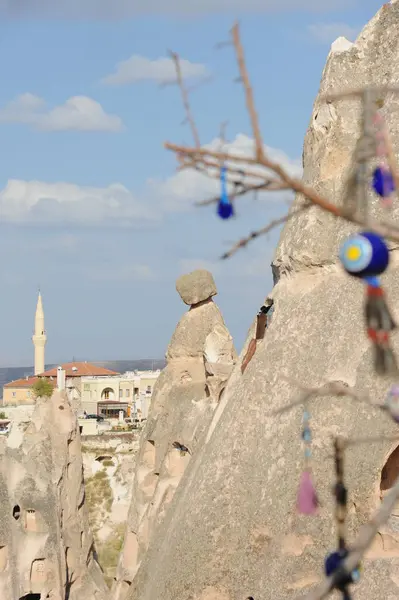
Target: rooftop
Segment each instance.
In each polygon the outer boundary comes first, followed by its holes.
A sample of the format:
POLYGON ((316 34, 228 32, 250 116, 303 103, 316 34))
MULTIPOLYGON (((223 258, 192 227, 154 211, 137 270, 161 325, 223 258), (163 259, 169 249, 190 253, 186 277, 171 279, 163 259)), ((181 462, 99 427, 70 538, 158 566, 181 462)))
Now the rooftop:
MULTIPOLYGON (((34 384, 39 378, 40 377, 34 376, 30 377, 27 377, 15 380, 8 383, 4 385, 4 388, 31 388, 34 384)), ((55 386, 56 384, 56 380, 52 380, 54 381, 49 381, 55 386)))
MULTIPOLYGON (((66 373, 66 377, 98 376, 120 375, 116 372, 87 362, 71 362, 60 365, 66 373)), ((57 367, 55 367, 41 374, 41 376, 46 377, 57 377, 57 367)))

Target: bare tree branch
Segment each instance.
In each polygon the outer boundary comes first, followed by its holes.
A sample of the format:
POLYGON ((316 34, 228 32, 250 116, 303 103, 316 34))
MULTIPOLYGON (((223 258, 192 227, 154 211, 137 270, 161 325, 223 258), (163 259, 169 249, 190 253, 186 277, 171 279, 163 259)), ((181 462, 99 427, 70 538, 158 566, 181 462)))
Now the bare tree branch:
MULTIPOLYGON (((168 142, 164 144, 166 149, 173 151, 184 168, 194 168, 213 177, 217 176, 212 170, 224 163, 231 182, 231 174, 240 170, 246 178, 262 179, 262 174, 254 171, 251 167, 264 168, 276 176, 265 175, 262 183, 242 186, 238 192, 232 194, 232 198, 242 196, 251 191, 268 191, 278 189, 290 189, 294 192, 302 195, 314 205, 328 212, 334 216, 342 218, 361 227, 366 227, 383 237, 394 242, 399 242, 399 227, 383 221, 368 220, 367 224, 350 206, 337 206, 298 179, 291 177, 280 164, 273 161, 266 155, 260 129, 258 116, 255 107, 252 89, 247 71, 244 53, 240 38, 239 26, 236 22, 231 32, 232 39, 240 74, 240 79, 244 88, 247 108, 250 118, 255 144, 255 157, 243 156, 236 153, 217 151, 200 147, 197 129, 189 107, 187 92, 184 87, 180 70, 178 55, 173 52, 172 56, 176 65, 178 82, 182 93, 184 108, 193 133, 195 148, 168 142), (232 166, 231 163, 242 164, 242 169, 232 166)), ((330 102, 344 98, 356 97, 361 96, 364 90, 352 90, 326 96, 325 100, 330 102)), ((399 190, 399 172, 395 165, 394 156, 390 142, 387 136, 388 159, 399 190)), ((381 94, 391 92, 399 92, 399 87, 386 86, 378 89, 381 94)), ((215 197, 196 204, 202 206, 217 203, 220 198, 215 197)), ((238 248, 244 247, 250 240, 255 239, 258 235, 250 235, 246 243, 242 240, 236 243, 238 248)), ((269 231, 268 227, 264 227, 265 232, 269 231)), ((228 44, 222 43, 220 47, 228 44)))
POLYGON ((312 205, 308 204, 294 210, 280 218, 272 221, 267 225, 260 229, 253 232, 248 236, 240 240, 233 245, 232 248, 222 255, 220 258, 224 260, 230 257, 234 254, 239 250, 247 246, 249 242, 250 242, 257 238, 270 232, 274 228, 286 222, 293 217, 303 212, 308 209, 312 205))
POLYGON ((256 111, 255 106, 252 89, 249 78, 246 66, 243 49, 240 38, 238 22, 233 27, 231 32, 241 79, 245 90, 247 110, 250 116, 253 134, 256 147, 256 158, 259 163, 261 163, 264 155, 264 146, 261 134, 258 115, 256 111))
POLYGON ((197 128, 192 114, 188 98, 188 93, 184 85, 180 64, 180 62, 178 54, 174 52, 170 52, 170 55, 175 65, 177 77, 177 83, 180 89, 183 103, 185 109, 186 117, 191 129, 194 141, 196 146, 200 148, 200 140, 197 128))

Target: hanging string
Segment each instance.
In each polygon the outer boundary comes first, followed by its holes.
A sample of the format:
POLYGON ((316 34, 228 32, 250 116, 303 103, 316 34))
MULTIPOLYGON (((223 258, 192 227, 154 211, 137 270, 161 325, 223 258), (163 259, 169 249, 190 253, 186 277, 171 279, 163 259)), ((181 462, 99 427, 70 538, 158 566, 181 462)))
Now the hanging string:
MULTIPOLYGON (((325 572, 328 577, 332 575, 337 571, 348 554, 348 549, 346 543, 346 529, 347 507, 348 492, 344 482, 344 452, 346 445, 344 438, 334 438, 335 469, 336 481, 333 492, 335 499, 335 518, 337 525, 338 549, 327 556, 325 560, 325 572)), ((342 600, 351 600, 351 595, 349 591, 349 585, 357 582, 360 577, 359 569, 355 569, 352 573, 342 575, 341 579, 337 582, 336 587, 342 594, 342 600)))
POLYGON ((315 515, 318 511, 319 503, 315 488, 312 480, 311 459, 311 449, 312 437, 310 427, 310 415, 305 405, 303 416, 302 437, 304 445, 304 468, 300 480, 297 496, 297 510, 300 514, 307 515, 315 515))
POLYGON ((234 209, 232 204, 230 201, 227 190, 227 183, 226 178, 227 170, 225 165, 223 165, 220 170, 221 193, 217 208, 217 213, 219 217, 223 219, 227 219, 234 216, 234 209))

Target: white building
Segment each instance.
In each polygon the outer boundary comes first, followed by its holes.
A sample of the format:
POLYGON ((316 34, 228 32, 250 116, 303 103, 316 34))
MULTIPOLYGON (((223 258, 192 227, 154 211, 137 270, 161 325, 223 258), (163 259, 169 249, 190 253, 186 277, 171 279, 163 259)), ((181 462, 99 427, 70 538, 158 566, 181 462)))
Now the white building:
POLYGON ((160 373, 160 369, 156 371, 143 371, 127 372, 123 375, 103 376, 82 376, 81 381, 81 399, 80 404, 81 410, 89 414, 100 414, 106 417, 118 417, 120 410, 124 411, 125 415, 141 419, 146 419, 154 385, 160 373))

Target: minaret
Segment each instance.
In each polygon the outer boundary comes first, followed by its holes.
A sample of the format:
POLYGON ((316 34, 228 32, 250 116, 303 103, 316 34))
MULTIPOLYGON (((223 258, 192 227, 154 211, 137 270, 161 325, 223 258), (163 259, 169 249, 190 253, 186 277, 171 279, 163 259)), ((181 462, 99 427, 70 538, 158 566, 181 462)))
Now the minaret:
POLYGON ((39 290, 35 319, 35 323, 34 334, 32 338, 34 346, 34 374, 37 375, 43 373, 45 369, 45 346, 47 339, 46 333, 45 332, 43 307, 41 294, 39 290))

